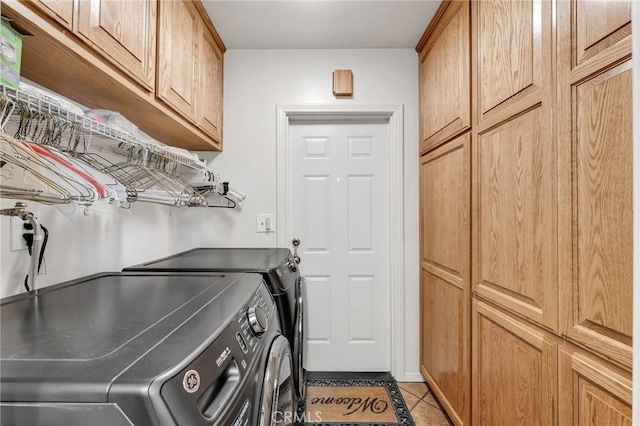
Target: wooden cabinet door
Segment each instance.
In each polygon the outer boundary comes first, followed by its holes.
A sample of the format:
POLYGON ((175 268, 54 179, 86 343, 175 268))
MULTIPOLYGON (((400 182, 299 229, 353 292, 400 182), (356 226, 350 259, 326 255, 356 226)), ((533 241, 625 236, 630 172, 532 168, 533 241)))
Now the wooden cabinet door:
POLYGON ((477 40, 474 56, 477 60, 474 102, 477 106, 474 125, 474 217, 475 221, 473 257, 474 272, 473 287, 476 293, 512 311, 553 331, 558 331, 558 305, 557 216, 558 195, 557 146, 552 122, 554 87, 554 78, 551 67, 552 52, 551 33, 551 2, 544 0, 487 0, 473 2, 474 30, 477 40))
POLYGON ((41 11, 61 24, 68 30, 72 30, 73 20, 74 0, 21 0, 24 2, 41 11))
POLYGON ((541 102, 547 103, 552 101, 548 94, 553 93, 553 81, 551 73, 552 54, 552 2, 545 0, 488 0, 473 2, 474 35, 475 87, 474 109, 476 116, 476 122, 485 128, 541 102))
POLYGON ((456 425, 468 424, 470 407, 469 360, 469 321, 470 301, 469 250, 470 244, 469 225, 469 170, 470 162, 469 153, 470 135, 466 134, 443 145, 423 157, 420 162, 421 176, 421 327, 421 371, 456 425))
MULTIPOLYGON (((574 34, 575 50, 573 58, 573 64, 578 65, 619 44, 631 36, 631 0, 591 0, 587 2, 572 0, 570 6, 573 10, 575 18, 571 25, 574 34)), ((559 5, 563 7, 568 5, 559 5)))
POLYGON ((594 357, 570 348, 564 348, 560 351, 559 362, 559 387, 560 391, 559 412, 559 423, 563 425, 586 426, 600 426, 605 425, 632 426, 632 390, 631 375, 620 371, 604 362, 596 360, 594 357))
POLYGON ((148 90, 153 90, 155 79, 156 47, 156 28, 157 4, 156 0, 117 1, 111 0, 78 0, 78 34, 95 49, 148 90))
POLYGON ((199 66, 198 57, 201 34, 202 19, 196 7, 192 1, 182 0, 173 0, 171 1, 160 1, 159 6, 160 20, 158 46, 158 74, 156 95, 175 110, 192 121, 196 122, 196 94, 199 86, 199 66))
POLYGON ((223 85, 223 53, 207 25, 203 23, 202 28, 202 36, 200 45, 201 49, 200 59, 200 84, 198 89, 197 114, 197 122, 201 129, 218 141, 222 141, 222 119, 223 97, 222 93, 223 85))
POLYGON ((430 149, 470 128, 471 123, 470 112, 470 89, 469 14, 469 1, 454 1, 449 3, 444 12, 435 23, 433 29, 427 31, 427 42, 420 54, 420 119, 421 137, 420 152, 423 153, 430 149))
POLYGON ((564 275, 568 284, 562 286, 563 320, 562 332, 571 340, 614 361, 630 370, 632 358, 632 269, 633 263, 632 218, 632 70, 629 1, 593 1, 558 2, 559 76, 558 107, 562 150, 560 154, 563 188, 562 222, 564 275))
POLYGON ((557 400, 557 344, 543 332, 481 301, 473 300, 473 376, 472 383, 473 405, 473 424, 479 426, 513 425, 526 426, 531 425, 548 426, 557 424, 555 408, 557 400))

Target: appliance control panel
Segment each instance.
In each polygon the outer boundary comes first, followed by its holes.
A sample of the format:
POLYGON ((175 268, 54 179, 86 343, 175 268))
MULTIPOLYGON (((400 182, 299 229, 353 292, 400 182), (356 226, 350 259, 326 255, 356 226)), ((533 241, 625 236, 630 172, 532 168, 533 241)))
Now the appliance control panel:
POLYGON ((270 321, 275 311, 275 304, 271 295, 264 284, 258 290, 246 308, 239 312, 237 319, 240 329, 235 335, 235 339, 243 353, 249 353, 253 354, 256 350, 260 336, 266 332, 270 321))

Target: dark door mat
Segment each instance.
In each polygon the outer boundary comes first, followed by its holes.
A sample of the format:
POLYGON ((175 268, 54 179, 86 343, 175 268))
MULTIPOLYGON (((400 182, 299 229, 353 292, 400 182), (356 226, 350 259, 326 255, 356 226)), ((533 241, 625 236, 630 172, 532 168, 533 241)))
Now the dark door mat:
POLYGON ((307 377, 307 394, 305 403, 296 417, 305 422, 296 424, 307 426, 397 426, 403 425, 415 426, 409 410, 400 392, 396 381, 387 373, 318 373, 308 372, 307 377))

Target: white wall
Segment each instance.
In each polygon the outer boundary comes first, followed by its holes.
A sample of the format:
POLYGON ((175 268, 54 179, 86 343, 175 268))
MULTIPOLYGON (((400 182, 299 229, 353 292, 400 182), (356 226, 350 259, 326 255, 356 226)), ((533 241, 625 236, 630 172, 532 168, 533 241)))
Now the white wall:
POLYGON ((410 374, 397 379, 420 380, 418 364, 418 65, 416 52, 411 49, 364 49, 360 50, 228 50, 225 55, 224 112, 224 153, 210 155, 212 166, 227 176, 235 186, 247 194, 247 199, 240 211, 218 209, 215 215, 196 209, 180 212, 180 216, 189 220, 181 221, 182 249, 193 243, 202 246, 273 246, 277 245, 275 232, 269 235, 256 233, 256 213, 276 213, 276 105, 322 104, 361 105, 404 105, 405 263, 406 299, 405 370, 410 374), (332 94, 332 72, 336 69, 352 69, 354 77, 354 96, 349 99, 336 99, 332 94))
MULTIPOLYGON (((45 254, 46 274, 38 276, 38 288, 103 271, 120 271, 123 267, 171 254, 178 250, 177 216, 170 207, 140 203, 133 205, 130 211, 99 203, 89 209, 86 216, 84 209, 67 206, 60 208, 34 203, 28 203, 28 207, 49 231, 49 239, 45 254)), ((24 291, 24 279, 27 271, 29 259, 26 249, 11 252, 11 228, 17 229, 17 234, 21 233, 22 221, 16 218, 0 217, 0 297, 16 294, 24 291)), ((2 199, 0 203, 1 208, 14 206, 14 201, 2 199)))
MULTIPOLYGON (((123 267, 198 246, 260 247, 276 245, 276 234, 256 234, 256 213, 276 213, 276 104, 290 104, 404 105, 405 256, 406 304, 406 380, 420 380, 418 365, 418 77, 417 53, 411 49, 387 49, 383 50, 230 50, 225 54, 224 119, 224 152, 220 154, 206 153, 213 167, 223 173, 235 187, 247 194, 247 199, 241 209, 179 209, 139 203, 134 205, 130 212, 99 204, 91 209, 86 217, 81 208, 68 218, 56 208, 32 203, 30 207, 51 233, 46 257, 47 274, 39 277, 40 286, 44 286, 102 271, 119 270, 123 267), (342 68, 352 69, 354 74, 354 96, 350 99, 335 99, 332 94, 332 70, 342 68)), ((21 291, 27 266, 26 251, 10 252, 9 234, 12 223, 7 217, 0 217, 0 298, 21 291)), ((0 207, 13 206, 12 200, 0 200, 0 207)))

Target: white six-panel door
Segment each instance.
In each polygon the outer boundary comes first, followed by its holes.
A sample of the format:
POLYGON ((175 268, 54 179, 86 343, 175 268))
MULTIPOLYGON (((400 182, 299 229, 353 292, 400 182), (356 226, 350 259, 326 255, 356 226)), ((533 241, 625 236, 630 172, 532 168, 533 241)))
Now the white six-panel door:
POLYGON ((306 276, 307 324, 306 336, 307 344, 305 368, 311 371, 390 371, 390 306, 391 294, 389 260, 389 143, 387 122, 362 124, 292 124, 289 151, 289 199, 290 235, 300 238, 301 272, 306 276))

